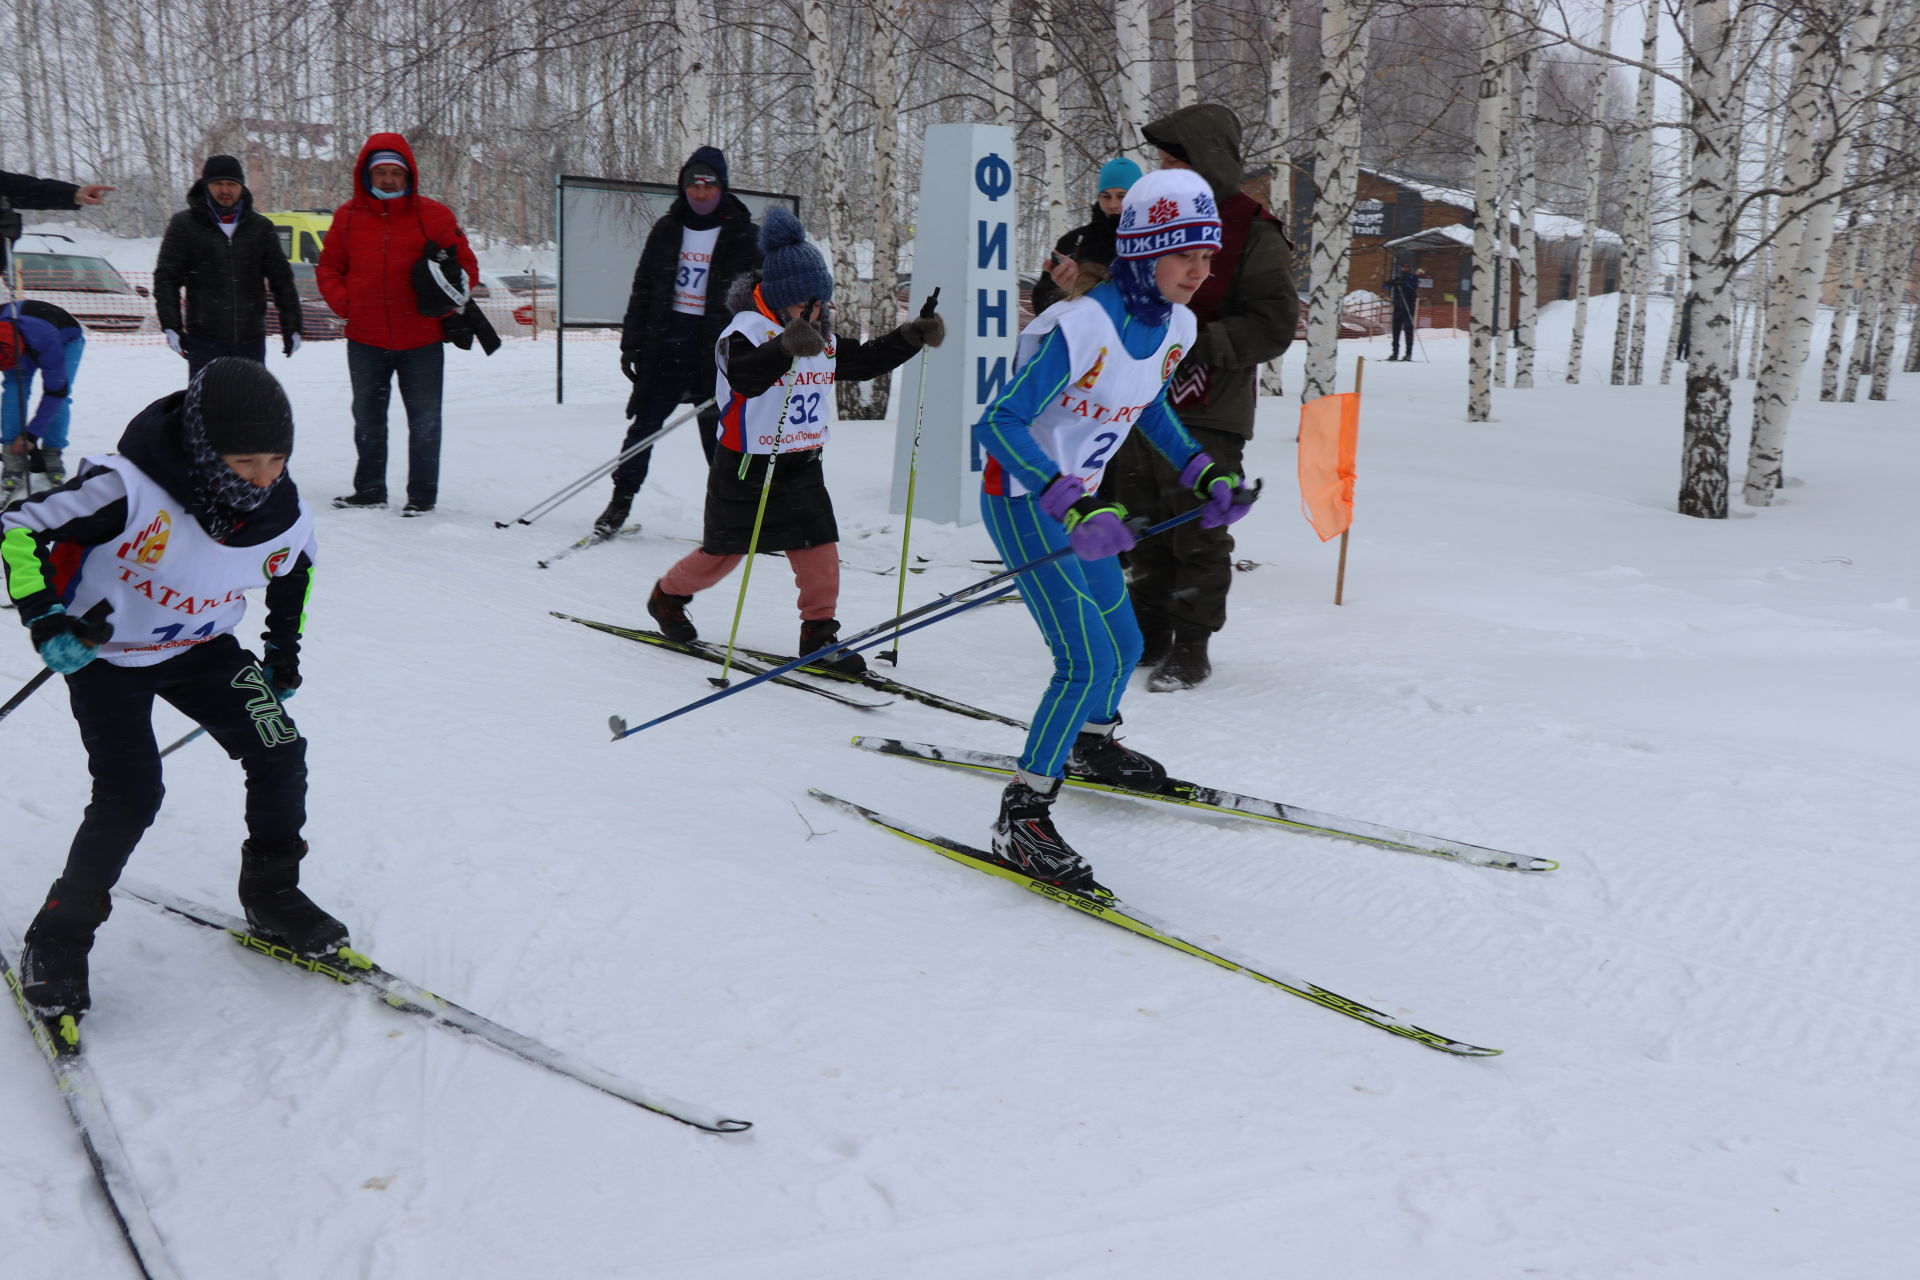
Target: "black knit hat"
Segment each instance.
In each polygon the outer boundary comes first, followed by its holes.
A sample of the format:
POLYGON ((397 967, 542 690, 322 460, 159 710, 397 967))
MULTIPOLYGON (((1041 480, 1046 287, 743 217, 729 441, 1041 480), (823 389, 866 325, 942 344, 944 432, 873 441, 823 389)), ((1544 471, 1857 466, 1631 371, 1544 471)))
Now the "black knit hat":
POLYGON ((204 162, 200 178, 203 183, 218 180, 229 180, 245 184, 244 168, 238 158, 228 155, 212 155, 204 162))
POLYGON ((236 357, 221 357, 210 362, 197 373, 188 400, 190 408, 197 404, 203 434, 208 446, 217 454, 290 454, 293 447, 293 418, 288 398, 277 380, 257 361, 236 357))

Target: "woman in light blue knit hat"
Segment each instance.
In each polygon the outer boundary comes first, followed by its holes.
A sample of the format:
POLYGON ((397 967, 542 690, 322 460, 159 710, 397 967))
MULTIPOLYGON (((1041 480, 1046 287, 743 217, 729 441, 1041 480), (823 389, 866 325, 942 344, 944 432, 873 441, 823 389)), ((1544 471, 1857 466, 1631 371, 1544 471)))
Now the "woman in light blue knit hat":
POLYGON ((1115 234, 1126 192, 1143 174, 1136 162, 1122 157, 1108 160, 1099 171, 1096 184, 1096 196, 1089 223, 1067 233, 1058 241, 1046 267, 1032 288, 1032 308, 1036 315, 1062 299, 1080 296, 1106 278, 1115 254, 1115 234))

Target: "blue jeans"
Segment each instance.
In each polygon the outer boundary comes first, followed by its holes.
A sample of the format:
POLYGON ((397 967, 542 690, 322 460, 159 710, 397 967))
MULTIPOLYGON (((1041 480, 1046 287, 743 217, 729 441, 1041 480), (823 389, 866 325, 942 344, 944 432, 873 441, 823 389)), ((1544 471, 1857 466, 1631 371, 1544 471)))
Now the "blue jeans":
POLYGON ((266 344, 264 339, 248 342, 226 342, 186 335, 184 339, 189 378, 214 359, 225 357, 238 357, 265 364, 266 344))
MULTIPOLYGON (((64 364, 70 391, 66 398, 58 398, 38 444, 43 448, 65 450, 69 440, 71 419, 72 388, 86 343, 84 337, 77 333, 65 338, 64 364)), ((0 442, 10 443, 20 434, 30 417, 28 410, 32 382, 37 368, 24 369, 17 367, 4 373, 4 391, 0 398, 0 442)))
POLYGON ((405 350, 390 350, 350 340, 347 345, 348 366, 353 393, 354 440, 358 456, 353 485, 356 496, 386 499, 387 417, 393 381, 397 379, 409 426, 407 501, 428 507, 437 503, 444 359, 442 343, 405 350))

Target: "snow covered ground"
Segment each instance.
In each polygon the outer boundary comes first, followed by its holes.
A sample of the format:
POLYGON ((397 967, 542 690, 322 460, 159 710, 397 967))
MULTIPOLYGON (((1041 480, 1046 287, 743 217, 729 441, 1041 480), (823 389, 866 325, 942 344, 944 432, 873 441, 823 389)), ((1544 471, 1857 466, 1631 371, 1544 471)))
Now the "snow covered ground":
MULTIPOLYGON (((1800 406, 1779 502, 1714 523, 1678 517, 1680 387, 1566 386, 1549 356, 1537 390, 1498 393, 1494 423, 1465 424, 1464 341, 1428 338, 1429 363, 1369 363, 1346 605, 1331 605, 1334 557, 1295 512, 1290 398, 1266 402, 1251 456, 1270 496, 1241 530, 1232 619, 1203 688, 1129 698, 1130 741, 1193 778, 1318 809, 1560 859, 1561 871, 1526 878, 1081 794, 1062 801, 1060 823, 1122 897, 1194 936, 1505 1055, 1456 1061, 1057 908, 814 804, 811 785, 982 840, 997 785, 845 747, 855 732, 1016 751, 1019 734, 907 703, 865 713, 768 686, 612 745, 606 715, 644 719, 707 693, 708 667, 549 618, 548 609, 641 624, 648 584, 697 537, 703 478, 688 434, 668 439, 638 509, 644 535, 536 569, 598 511, 600 487, 533 528, 495 529, 615 449, 625 388, 607 346, 570 348, 568 404, 555 409, 545 343, 450 356, 443 504, 430 520, 327 509, 352 468, 343 343, 272 361, 298 406, 296 471, 324 537, 296 715, 313 753, 310 886, 385 966, 600 1065, 757 1123, 749 1135, 716 1138, 650 1116, 123 901, 97 944, 90 1050, 159 1226, 186 1276, 380 1280, 647 1277, 653 1280, 1555 1277, 1911 1277, 1908 1217, 1920 1168, 1920 945, 1912 925, 1920 630, 1913 375, 1897 375, 1894 402, 1800 406)), ((134 1275, 28 1037, 0 1033, 0 1233, 9 1277, 134 1275)), ((82 752, 57 687, 7 720, 0 909, 18 930, 57 868, 88 790, 82 752)), ((168 760, 169 801, 129 874, 230 908, 241 828, 238 770, 205 740, 168 760)), ((1045 649, 1021 610, 987 606, 905 639, 902 677, 1025 716, 1047 676, 1045 649)), ((892 614, 900 525, 885 512, 891 429, 845 424, 827 459, 845 537, 844 621, 860 628, 892 614)), ((182 370, 167 351, 97 344, 78 378, 76 448, 100 449, 182 370)), ((986 574, 981 530, 916 527, 910 605, 986 574)), ((784 565, 759 562, 742 639, 786 649, 796 633, 784 565)), ((11 692, 36 670, 24 636, 0 644, 0 686, 11 692)), ((706 635, 724 636, 737 578, 694 606, 706 635)), ((1565 309, 1543 322, 1543 349, 1565 350, 1565 309)), ((163 741, 189 726, 162 708, 163 741)))

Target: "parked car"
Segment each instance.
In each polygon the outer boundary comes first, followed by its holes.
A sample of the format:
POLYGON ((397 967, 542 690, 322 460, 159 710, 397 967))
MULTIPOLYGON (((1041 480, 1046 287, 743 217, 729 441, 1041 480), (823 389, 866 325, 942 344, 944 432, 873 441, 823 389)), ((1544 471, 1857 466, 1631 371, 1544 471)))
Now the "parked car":
POLYGON ((551 294, 556 290, 557 282, 553 277, 537 271, 514 273, 499 276, 499 283, 515 295, 526 295, 536 291, 546 294, 551 294))
POLYGON ((44 300, 69 312, 89 331, 107 333, 159 333, 160 327, 147 287, 132 285, 104 258, 65 251, 64 246, 73 243, 66 237, 51 233, 33 233, 21 237, 14 257, 22 296, 44 300))
POLYGON ((556 327, 555 294, 543 290, 537 297, 514 288, 511 282, 524 280, 524 275, 500 276, 484 271, 480 275, 480 282, 473 290, 473 296, 494 328, 502 337, 515 336, 524 328, 533 328, 536 323, 536 305, 538 328, 549 329, 556 327))
MULTIPOLYGON (((296 262, 289 263, 301 301, 303 338, 310 341, 343 339, 346 322, 335 314, 324 300, 317 283, 315 268, 311 263, 296 262)), ((270 303, 267 313, 267 332, 277 335, 280 331, 278 311, 270 303)))

